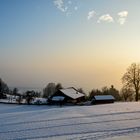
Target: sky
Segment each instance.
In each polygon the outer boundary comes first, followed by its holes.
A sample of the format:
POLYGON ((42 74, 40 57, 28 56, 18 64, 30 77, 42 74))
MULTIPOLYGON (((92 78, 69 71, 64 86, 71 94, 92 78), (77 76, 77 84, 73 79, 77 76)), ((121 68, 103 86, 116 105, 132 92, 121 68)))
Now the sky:
POLYGON ((0 0, 0 77, 11 87, 28 87, 43 88, 50 82, 58 83, 59 81, 65 87, 69 87, 73 86, 77 88, 82 87, 84 90, 89 91, 94 88, 100 88, 106 86, 114 85, 116 88, 120 89, 122 85, 121 82, 121 78, 129 65, 134 62, 139 63, 140 57, 140 20, 139 16, 140 10, 139 6, 140 4, 140 0, 0 0))

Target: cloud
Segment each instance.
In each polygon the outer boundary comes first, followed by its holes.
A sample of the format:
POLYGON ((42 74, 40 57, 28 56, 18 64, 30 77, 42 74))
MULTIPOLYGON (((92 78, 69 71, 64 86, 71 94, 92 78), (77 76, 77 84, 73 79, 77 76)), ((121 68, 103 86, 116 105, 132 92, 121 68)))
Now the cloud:
POLYGON ((67 11, 68 7, 64 5, 64 1, 62 0, 55 0, 54 3, 54 4, 60 11, 65 12, 67 11))
POLYGON ((87 18, 89 20, 93 18, 95 16, 96 12, 94 11, 89 11, 87 18))
POLYGON ((118 15, 120 18, 124 18, 128 16, 128 11, 121 11, 123 12, 119 12, 118 15))
POLYGON ((119 19, 118 18, 118 22, 120 25, 124 25, 126 21, 128 15, 128 11, 122 11, 118 13, 119 19))
POLYGON ((72 2, 73 1, 68 1, 68 5, 69 3, 71 6, 72 2))
POLYGON ((126 23, 126 18, 120 18, 119 17, 118 22, 120 25, 124 25, 125 21, 126 23))
POLYGON ((75 5, 74 10, 77 11, 78 9, 77 5, 76 7, 75 5))
POLYGON ((108 22, 109 23, 114 22, 113 16, 112 18, 109 14, 105 14, 105 15, 100 16, 97 22, 100 23, 102 21, 108 22))

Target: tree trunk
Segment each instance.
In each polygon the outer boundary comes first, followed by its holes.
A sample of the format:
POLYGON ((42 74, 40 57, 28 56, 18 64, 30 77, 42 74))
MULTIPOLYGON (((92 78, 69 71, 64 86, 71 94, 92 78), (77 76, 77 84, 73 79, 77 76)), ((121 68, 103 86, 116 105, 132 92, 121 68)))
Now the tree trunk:
POLYGON ((139 91, 137 89, 136 92, 135 100, 137 103, 138 99, 139 91))

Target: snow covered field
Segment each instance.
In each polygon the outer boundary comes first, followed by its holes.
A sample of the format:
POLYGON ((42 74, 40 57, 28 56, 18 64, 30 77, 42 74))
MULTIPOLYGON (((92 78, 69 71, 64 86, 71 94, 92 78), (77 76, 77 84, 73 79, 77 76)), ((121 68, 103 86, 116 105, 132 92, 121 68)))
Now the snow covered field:
POLYGON ((17 105, 0 104, 0 140, 19 140, 32 139, 47 140, 45 139, 52 140, 61 140, 65 139, 72 140, 80 140, 78 139, 87 140, 132 140, 132 139, 136 140, 140 140, 140 103, 133 102, 135 103, 118 103, 102 105, 90 106, 79 106, 63 107, 49 106, 17 105))

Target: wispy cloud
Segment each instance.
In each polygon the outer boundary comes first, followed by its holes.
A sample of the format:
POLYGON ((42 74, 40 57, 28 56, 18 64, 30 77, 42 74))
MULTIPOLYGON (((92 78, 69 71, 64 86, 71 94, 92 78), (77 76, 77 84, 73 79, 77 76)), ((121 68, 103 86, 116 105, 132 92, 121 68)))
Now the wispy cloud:
POLYGON ((73 1, 68 1, 68 5, 69 3, 71 6, 72 2, 73 1))
POLYGON ((128 16, 128 11, 121 11, 123 12, 119 12, 118 15, 119 17, 124 18, 128 16))
POLYGON ((78 6, 74 5, 74 2, 73 4, 71 0, 67 1, 63 0, 53 0, 54 6, 58 8, 61 12, 64 12, 67 17, 71 16, 72 14, 73 13, 77 11, 78 10, 78 6))
POLYGON ((54 0, 54 4, 60 11, 65 12, 67 11, 68 7, 64 5, 64 1, 62 0, 54 0))
POLYGON ((118 22, 120 25, 124 25, 125 21, 126 23, 126 18, 120 18, 119 17, 118 22))
MULTIPOLYGON (((117 14, 118 17, 113 17, 108 13, 109 14, 104 14, 99 16, 99 14, 98 14, 93 10, 92 10, 88 12, 87 16, 87 20, 90 20, 95 17, 98 18, 97 21, 97 23, 105 22, 110 23, 117 22, 121 25, 124 25, 128 16, 128 11, 122 11, 118 13, 117 14)), ((67 15, 65 16, 71 16, 72 14, 73 13, 77 11, 78 9, 78 7, 72 3, 72 0, 67 1, 66 0, 64 4, 64 0, 53 0, 54 5, 62 12, 63 12, 67 15)))
POLYGON ((78 9, 77 5, 76 7, 75 5, 74 10, 77 11, 78 9))
POLYGON ((91 11, 89 11, 88 14, 87 19, 89 20, 93 18, 95 16, 96 12, 93 10, 91 11))
POLYGON ((101 16, 100 16, 97 22, 100 23, 102 21, 110 23, 115 21, 114 20, 113 17, 108 14, 106 14, 101 16))
POLYGON ((122 11, 118 13, 119 19, 118 18, 118 22, 121 26, 122 24, 123 26, 126 21, 128 15, 128 11, 122 11))

